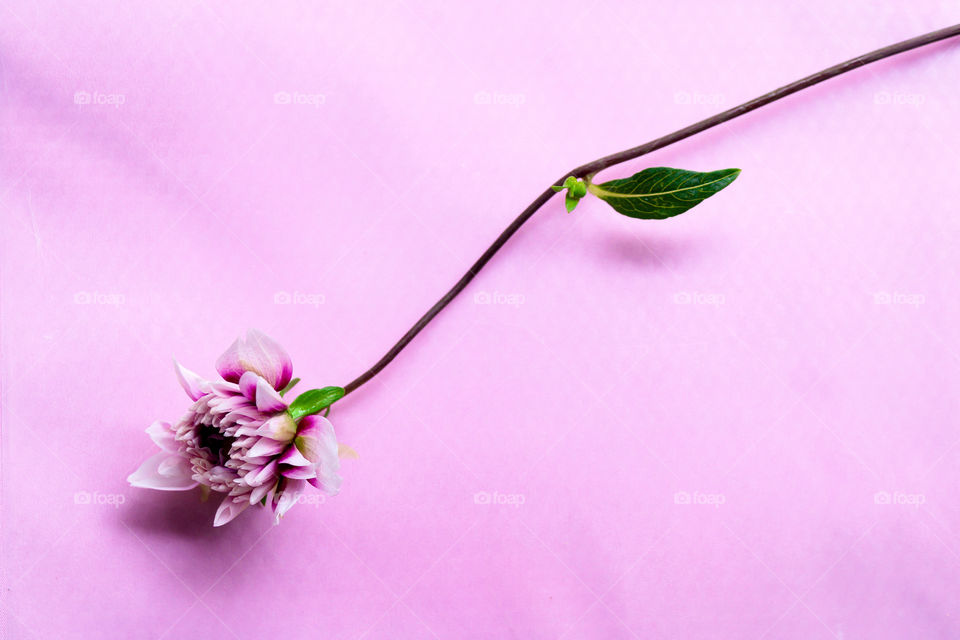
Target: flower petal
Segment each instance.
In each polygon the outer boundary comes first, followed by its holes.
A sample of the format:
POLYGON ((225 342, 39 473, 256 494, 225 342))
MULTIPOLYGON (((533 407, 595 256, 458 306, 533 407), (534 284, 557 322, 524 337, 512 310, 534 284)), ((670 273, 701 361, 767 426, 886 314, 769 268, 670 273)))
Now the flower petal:
POLYGON ((245 457, 272 456, 278 454, 286 448, 287 442, 281 442, 264 437, 261 437, 248 451, 245 457))
POLYGON ((188 460, 180 455, 161 452, 149 458, 132 474, 127 479, 132 486, 165 491, 184 491, 196 487, 198 483, 192 477, 192 469, 188 460))
POLYGON ((334 496, 338 494, 342 484, 342 477, 334 471, 328 471, 321 468, 316 478, 310 481, 315 487, 322 490, 330 496, 334 496))
POLYGON ((313 463, 302 455, 296 446, 291 446, 278 460, 280 463, 292 466, 311 466, 313 463))
POLYGON ((296 502, 306 485, 303 480, 287 480, 281 493, 274 498, 274 511, 276 515, 276 524, 279 524, 280 519, 296 502))
POLYGON ((306 480, 317 477, 316 467, 310 466, 306 467, 300 466, 298 467, 292 467, 281 469, 281 475, 289 479, 294 479, 306 480))
POLYGON ((282 396, 263 378, 258 378, 256 382, 256 406, 259 411, 266 413, 272 413, 282 411, 288 407, 282 396))
POLYGON ((275 487, 275 483, 273 484, 264 484, 254 488, 250 493, 250 498, 249 500, 251 505, 258 503, 269 493, 271 489, 275 487))
POLYGON ((245 338, 236 340, 226 352, 217 360, 216 367, 221 376, 227 381, 238 382, 245 371, 251 371, 263 378, 275 389, 279 390, 285 387, 292 377, 292 363, 287 353, 277 343, 261 332, 251 329, 245 338))
POLYGON ((179 445, 175 439, 175 431, 170 423, 163 421, 155 421, 151 426, 146 429, 146 432, 157 446, 169 453, 179 453, 179 445))
POLYGON ((316 415, 303 417, 300 423, 300 429, 294 441, 297 448, 306 458, 315 464, 316 478, 310 480, 310 483, 331 495, 337 495, 343 480, 337 473, 340 467, 340 461, 335 433, 332 425, 326 418, 316 415))
POLYGON ((210 383, 195 373, 187 369, 174 360, 176 375, 181 385, 192 400, 197 400, 211 391, 210 383))
POLYGON ((257 374, 251 371, 245 371, 241 376, 239 380, 239 385, 241 393, 249 400, 253 402, 256 396, 257 381, 261 379, 257 374))
POLYGON ((235 503, 234 497, 226 496, 220 506, 216 514, 213 526, 218 527, 228 523, 238 516, 242 512, 251 505, 246 499, 235 503))
POLYGON ((334 470, 339 469, 338 445, 333 427, 329 420, 319 415, 310 415, 301 419, 298 431, 294 441, 303 456, 312 462, 328 466, 334 470))
POLYGON ((248 485, 252 487, 257 487, 276 477, 277 461, 273 460, 255 472, 249 472, 244 478, 248 485))
POLYGON ((297 431, 297 425, 291 417, 285 412, 266 420, 256 431, 256 435, 265 436, 274 440, 288 442, 293 438, 297 431))
POLYGON ((239 337, 218 359, 215 365, 218 372, 224 380, 231 382, 238 382, 245 370, 242 365, 240 360, 241 340, 239 337))

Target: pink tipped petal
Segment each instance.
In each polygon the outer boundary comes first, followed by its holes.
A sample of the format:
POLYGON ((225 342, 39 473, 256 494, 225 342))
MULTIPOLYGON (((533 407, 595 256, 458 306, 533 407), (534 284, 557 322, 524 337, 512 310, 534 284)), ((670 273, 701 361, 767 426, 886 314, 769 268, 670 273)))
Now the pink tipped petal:
POLYGON ((211 390, 219 393, 224 396, 239 395, 241 394, 238 384, 232 382, 218 381, 211 381, 210 384, 211 390))
POLYGON ((244 354, 246 363, 250 365, 248 369, 256 371, 264 378, 277 390, 283 389, 292 378, 292 362, 289 356, 283 348, 269 337, 256 329, 250 329, 247 334, 247 343, 248 353, 244 354))
POLYGON ((249 473, 246 477, 247 482, 250 486, 255 487, 259 486, 275 478, 278 464, 276 460, 274 460, 265 465, 258 471, 249 473))
POLYGON ((224 380, 235 383, 239 381, 245 370, 241 364, 240 356, 241 346, 241 339, 237 339, 218 359, 215 366, 218 372, 224 380))
POLYGON ((297 431, 297 435, 306 437, 319 438, 323 432, 323 425, 321 420, 326 421, 326 419, 319 415, 313 414, 304 417, 300 420, 297 431))
POLYGON ((127 479, 132 486, 157 490, 170 491, 182 491, 192 489, 198 484, 192 477, 192 470, 189 461, 178 455, 161 452, 149 458, 132 474, 127 479))
POLYGON ((246 371, 241 376, 239 380, 239 386, 241 393, 249 400, 253 402, 256 396, 257 382, 262 379, 257 374, 251 371, 246 371))
POLYGON ((325 468, 335 471, 339 469, 339 463, 338 446, 332 424, 326 418, 316 415, 303 417, 300 423, 300 428, 295 439, 295 444, 305 458, 316 464, 320 464, 325 468))
POLYGON ((332 424, 325 417, 314 415, 303 418, 295 442, 297 447, 305 457, 316 465, 317 473, 317 480, 310 483, 331 495, 335 495, 339 490, 343 479, 337 473, 340 467, 339 448, 332 424))
POLYGON ((263 333, 250 329, 245 338, 237 340, 218 360, 216 364, 217 370, 224 379, 236 383, 246 370, 252 372, 267 380, 274 389, 281 390, 292 378, 292 363, 287 353, 275 342, 263 333))
POLYGON ((255 434, 280 441, 288 442, 293 438, 297 431, 297 425, 291 417, 285 412, 266 420, 257 430, 255 434))
POLYGON ((311 466, 313 463, 302 455, 296 446, 291 446, 278 460, 280 463, 292 466, 311 466))
POLYGON ((294 479, 307 480, 316 477, 316 469, 312 466, 305 467, 301 466, 299 467, 292 467, 281 469, 281 475, 289 479, 294 479))
POLYGON ((202 378, 197 374, 187 369, 174 360, 176 375, 181 385, 192 400, 196 400, 210 392, 211 388, 210 383, 202 378))
POLYGON ((266 505, 270 506, 271 509, 275 510, 275 505, 276 493, 278 489, 280 482, 273 482, 268 485, 270 488, 266 495, 266 505))
POLYGON ((262 378, 258 378, 256 382, 256 406, 259 411, 266 413, 273 413, 285 410, 287 405, 283 398, 267 381, 262 378))
POLYGON ((234 502, 234 497, 227 496, 220 505, 216 514, 213 526, 218 527, 226 524, 233 520, 251 504, 246 501, 234 502))
POLYGON ((263 500, 265 497, 276 484, 264 484, 253 489, 250 494, 250 505, 255 504, 263 500))
POLYGON ((286 448, 287 443, 278 441, 263 437, 261 437, 257 443, 247 451, 246 457, 271 456, 278 454, 286 448))
POLYGON ((276 523, 279 524, 280 518, 296 503, 299 496, 305 487, 305 482, 302 480, 288 480, 275 502, 274 511, 276 515, 276 523))
POLYGON ((156 421, 151 426, 146 429, 146 432, 154 442, 164 451, 171 453, 177 453, 179 450, 179 446, 175 439, 175 433, 170 423, 162 421, 156 421))

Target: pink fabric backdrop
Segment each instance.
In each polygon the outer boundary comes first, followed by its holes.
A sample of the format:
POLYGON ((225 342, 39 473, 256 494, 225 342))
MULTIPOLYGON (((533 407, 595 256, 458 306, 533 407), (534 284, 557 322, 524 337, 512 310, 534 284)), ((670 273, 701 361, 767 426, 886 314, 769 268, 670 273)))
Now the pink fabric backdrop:
POLYGON ((544 208, 449 309, 386 371, 332 412, 339 436, 361 456, 344 464, 341 495, 296 506, 278 528, 258 509, 219 530, 210 527, 216 502, 129 488, 124 478, 154 449, 143 430, 155 419, 176 420, 188 404, 173 375, 171 357, 208 376, 216 356, 247 327, 261 328, 285 345, 308 386, 344 384, 376 360, 543 187, 573 165, 655 137, 833 63, 960 20, 960 2, 751 2, 377 3, 86 2, 65 4, 10 0, 0 11, 2 79, 2 411, 3 631, 6 638, 955 638, 960 636, 960 431, 960 319, 957 184, 960 161, 960 45, 946 42, 869 67, 604 175, 620 178, 649 165, 744 169, 733 186, 688 214, 665 223, 627 220, 593 199, 568 216, 558 198, 544 208))

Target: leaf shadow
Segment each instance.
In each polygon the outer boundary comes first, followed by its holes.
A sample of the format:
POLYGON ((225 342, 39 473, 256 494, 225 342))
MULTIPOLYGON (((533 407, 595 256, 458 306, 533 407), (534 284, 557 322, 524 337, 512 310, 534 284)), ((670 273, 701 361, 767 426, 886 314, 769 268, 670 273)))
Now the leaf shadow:
POLYGON ((704 236, 684 235, 645 235, 637 233, 625 234, 620 229, 615 232, 608 232, 592 241, 592 252, 604 263, 618 263, 640 270, 670 273, 675 269, 685 264, 698 262, 709 250, 710 240, 704 236))

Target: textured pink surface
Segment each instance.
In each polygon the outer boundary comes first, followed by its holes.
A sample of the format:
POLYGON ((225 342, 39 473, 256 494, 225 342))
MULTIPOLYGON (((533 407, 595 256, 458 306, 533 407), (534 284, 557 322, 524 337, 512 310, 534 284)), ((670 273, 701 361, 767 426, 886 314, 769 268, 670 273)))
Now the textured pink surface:
POLYGON ((618 178, 648 165, 744 169, 731 188, 679 219, 653 224, 622 218, 594 199, 567 216, 557 198, 535 217, 456 302, 384 373, 333 411, 339 436, 361 455, 344 464, 341 496, 295 507, 279 527, 253 509, 222 530, 209 527, 217 503, 129 488, 123 479, 153 448, 143 431, 154 418, 176 419, 186 407, 170 358, 211 376, 215 357, 250 325, 281 340, 309 385, 344 384, 380 356, 542 188, 571 166, 662 134, 842 59, 958 21, 960 2, 618 3, 329 3, 41 3, 13 0, 0 9, 2 80, 2 407, 3 633, 6 638, 557 638, 955 638, 960 636, 960 445, 960 306, 957 280, 960 53, 957 42, 936 45, 860 71, 607 174, 618 178))

